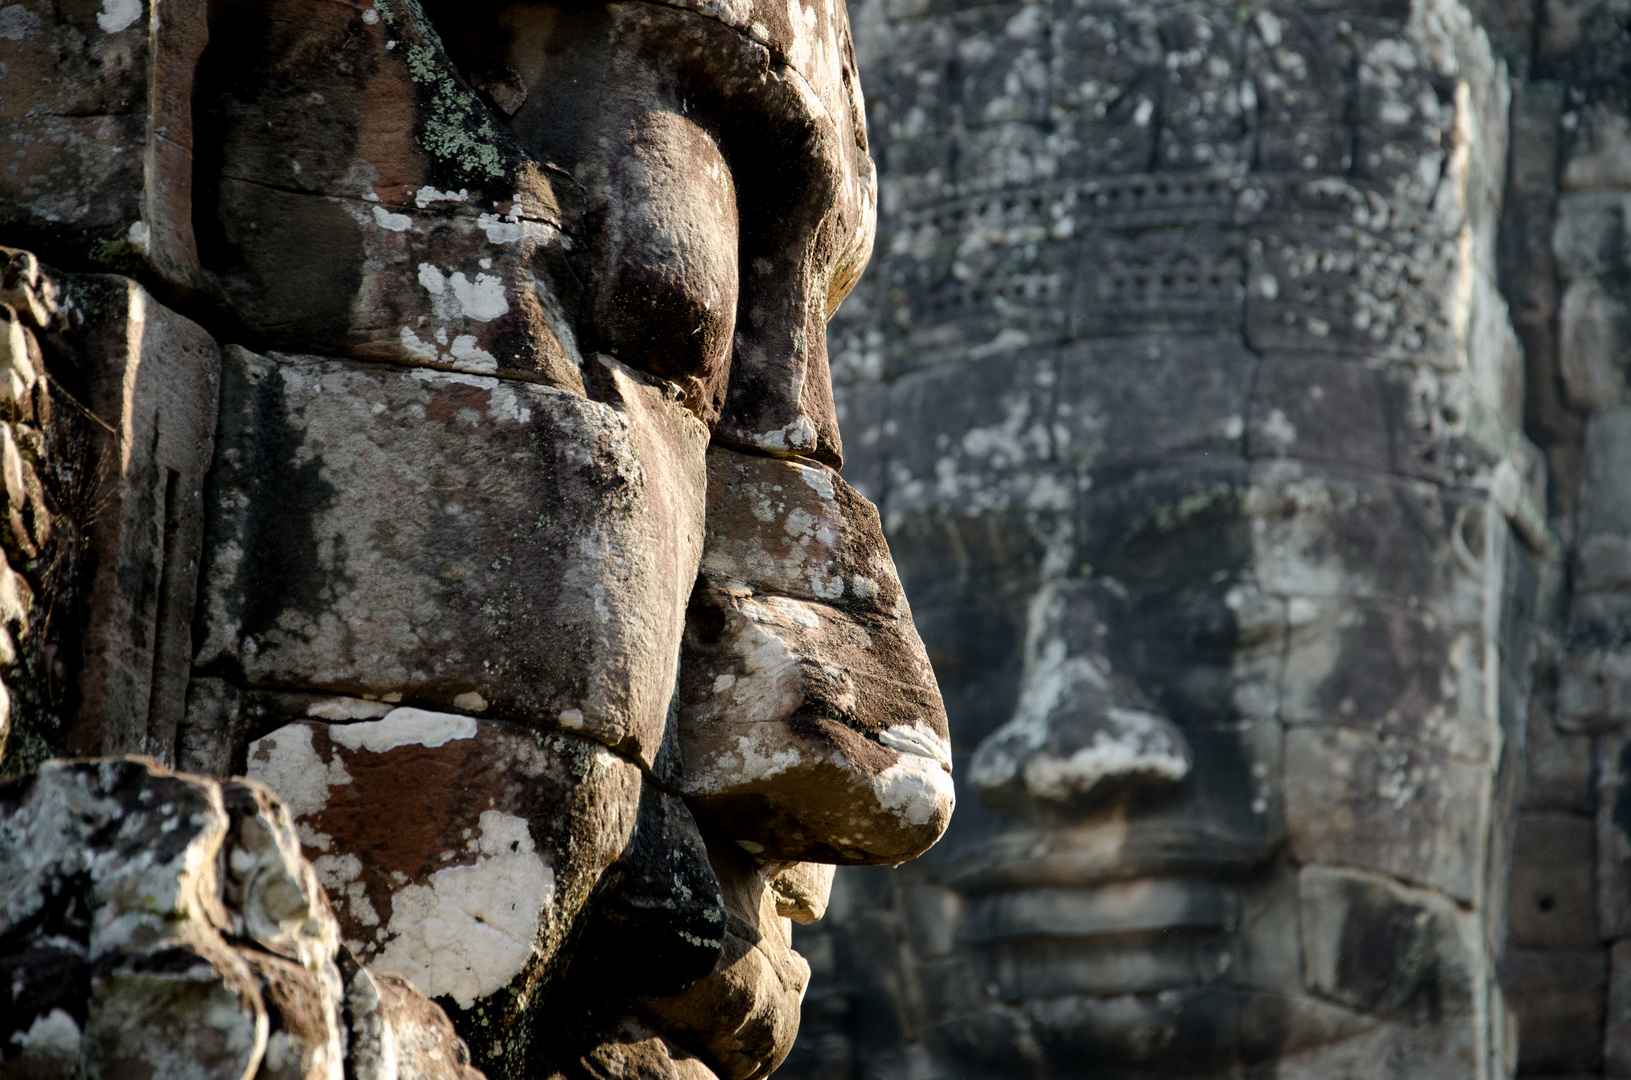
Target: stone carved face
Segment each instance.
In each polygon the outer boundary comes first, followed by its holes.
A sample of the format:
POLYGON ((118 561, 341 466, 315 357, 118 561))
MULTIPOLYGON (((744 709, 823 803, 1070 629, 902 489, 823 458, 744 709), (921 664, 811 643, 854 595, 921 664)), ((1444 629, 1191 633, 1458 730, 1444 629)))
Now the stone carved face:
POLYGON ((964 802, 944 842, 886 884, 857 871, 828 925, 832 982, 810 992, 810 1053, 848 1045, 862 1075, 1135 1076, 1496 1074, 1503 1030, 1493 970, 1502 928, 1501 840, 1524 701, 1535 562, 1534 455, 1521 441, 1520 363, 1488 275, 1504 140, 1501 78, 1473 17, 1458 4, 1331 12, 1271 4, 1249 10, 1162 3, 857 8, 882 192, 878 260, 834 327, 836 381, 856 482, 877 500, 947 703, 964 802))
POLYGON ((193 220, 205 295, 227 322, 222 413, 208 492, 195 669, 179 763, 208 772, 246 770, 286 799, 358 960, 411 979, 446 1006, 489 1076, 540 1068, 707 1068, 724 1080, 762 1076, 788 1051, 808 970, 788 945, 787 917, 819 918, 832 863, 892 863, 917 856, 943 832, 952 803, 943 709, 872 507, 842 481, 824 328, 870 253, 875 194, 843 5, 320 3, 218 4, 195 82, 193 220))

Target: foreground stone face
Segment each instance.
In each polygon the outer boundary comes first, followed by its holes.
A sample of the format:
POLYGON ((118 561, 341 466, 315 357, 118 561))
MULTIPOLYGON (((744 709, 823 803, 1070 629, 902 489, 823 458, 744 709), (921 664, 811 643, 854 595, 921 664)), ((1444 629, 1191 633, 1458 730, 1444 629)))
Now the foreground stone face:
MULTIPOLYGON (((8 248, 0 297, 0 471, 5 481, 0 660, 25 707, 5 770, 22 772, 54 755, 135 752, 234 782, 151 774, 232 808, 235 792, 278 793, 279 858, 300 867, 293 836, 332 896, 319 963, 238 928, 231 895, 175 948, 76 971, 14 1045, 84 1063, 87 1075, 380 1076, 676 1075, 758 1080, 789 1052, 808 971, 790 947, 789 920, 821 917, 834 863, 893 863, 923 853, 945 830, 953 802, 944 709, 871 505, 835 475, 843 459, 826 352, 826 322, 856 282, 872 246, 876 189, 844 6, 501 5, 469 10, 437 0, 121 0, 105 11, 27 0, 0 10, 0 79, 13 72, 0 121, 18 154, 0 181, 0 243, 26 242, 65 274, 8 248), (53 422, 49 389, 74 407, 53 422)), ((207 830, 205 813, 178 879, 251 859, 207 830)), ((126 807, 132 845, 170 838, 126 807)), ((73 842, 28 834, 19 857, 73 842)))
POLYGON ((54 1078, 136 1075, 197 1078, 260 1076, 307 1080, 403 1075, 464 1080, 478 1076, 442 1011, 404 981, 376 980, 340 950, 339 930, 313 867, 302 857, 288 810, 266 787, 249 781, 219 782, 166 770, 145 758, 50 763, 29 777, 0 784, 0 936, 5 940, 6 1016, 0 1059, 9 1075, 54 1078))

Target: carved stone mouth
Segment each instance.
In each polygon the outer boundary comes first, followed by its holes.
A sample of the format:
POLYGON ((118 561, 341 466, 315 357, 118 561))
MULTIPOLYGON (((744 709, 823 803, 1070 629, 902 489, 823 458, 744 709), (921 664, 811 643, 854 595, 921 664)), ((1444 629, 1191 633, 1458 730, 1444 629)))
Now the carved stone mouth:
POLYGON ((1119 882, 1088 888, 1044 888, 995 893, 971 901, 965 911, 961 934, 965 941, 977 945, 1047 940, 1083 940, 1170 930, 1232 932, 1239 924, 1240 902, 1237 892, 1228 886, 1206 881, 1169 879, 1119 882))
POLYGON ((1236 879, 1271 857, 1275 846, 1234 843, 1188 821, 1144 822, 1119 818, 1100 828, 1072 835, 1041 828, 1010 830, 959 853, 945 880, 966 897, 985 897, 1037 890, 1053 890, 1085 892, 1174 880, 1224 882, 1236 879))

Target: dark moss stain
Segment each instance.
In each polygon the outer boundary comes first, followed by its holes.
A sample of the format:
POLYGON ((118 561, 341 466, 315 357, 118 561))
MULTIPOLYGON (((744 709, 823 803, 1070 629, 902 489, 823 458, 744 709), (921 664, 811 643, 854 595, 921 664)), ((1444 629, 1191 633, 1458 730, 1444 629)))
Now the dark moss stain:
POLYGON ((1436 953, 1436 925, 1429 911, 1391 898, 1374 888, 1351 882, 1342 887, 1348 907, 1341 934, 1337 970, 1337 990, 1342 999, 1368 1012, 1407 1017, 1418 1022, 1436 1022, 1442 1014, 1444 1004, 1436 953))
MULTIPOLYGON (((298 461, 304 437, 299 410, 289 407, 282 370, 273 362, 257 357, 234 361, 230 356, 223 369, 223 397, 215 460, 206 484, 207 507, 246 506, 242 514, 210 514, 211 530, 204 539, 203 580, 209 580, 210 566, 239 546, 242 556, 232 592, 221 595, 244 640, 259 641, 275 633, 287 633, 282 616, 294 611, 314 621, 332 610, 335 597, 356 584, 347 570, 344 546, 335 537, 327 566, 321 560, 324 537, 318 534, 318 521, 340 501, 335 487, 322 477, 320 458, 298 461)), ((195 640, 203 640, 202 627, 195 629, 195 640)))
POLYGON ((1627 839, 1631 842, 1631 742, 1627 742, 1620 752, 1617 763, 1620 786, 1613 807, 1613 820, 1615 825, 1627 839))

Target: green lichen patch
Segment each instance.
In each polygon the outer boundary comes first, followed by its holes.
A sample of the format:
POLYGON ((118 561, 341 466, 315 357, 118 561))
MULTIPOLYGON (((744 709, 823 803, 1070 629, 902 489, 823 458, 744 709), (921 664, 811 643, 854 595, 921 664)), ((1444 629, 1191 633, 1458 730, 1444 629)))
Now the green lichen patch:
POLYGON ((490 113, 462 81, 455 77, 438 37, 416 0, 378 0, 376 5, 387 26, 402 34, 407 72, 422 94, 423 110, 418 138, 426 151, 460 175, 475 180, 502 180, 507 174, 504 159, 497 146, 501 136, 490 113))

